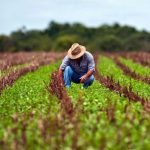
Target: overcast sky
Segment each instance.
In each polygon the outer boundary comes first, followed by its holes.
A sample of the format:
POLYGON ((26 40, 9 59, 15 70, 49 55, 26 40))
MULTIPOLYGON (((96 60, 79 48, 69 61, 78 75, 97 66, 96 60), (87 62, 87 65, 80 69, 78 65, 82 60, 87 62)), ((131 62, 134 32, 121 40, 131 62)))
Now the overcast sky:
POLYGON ((150 31, 150 0, 0 0, 0 34, 8 34, 15 30, 16 30, 24 26, 28 29, 42 29, 46 28, 49 22, 53 20, 61 23, 68 22, 72 23, 75 22, 80 22, 88 26, 98 26, 104 24, 111 24, 115 22, 125 25, 125 24, 134 26, 140 30, 145 29, 150 31))

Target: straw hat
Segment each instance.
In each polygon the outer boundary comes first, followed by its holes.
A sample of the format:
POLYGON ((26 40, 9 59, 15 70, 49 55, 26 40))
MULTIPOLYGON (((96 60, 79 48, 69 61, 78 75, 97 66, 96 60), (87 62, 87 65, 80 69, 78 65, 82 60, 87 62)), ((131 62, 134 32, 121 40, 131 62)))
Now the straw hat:
POLYGON ((70 59, 75 59, 79 58, 84 54, 86 50, 85 46, 79 45, 78 43, 74 43, 68 51, 68 54, 67 54, 70 59))

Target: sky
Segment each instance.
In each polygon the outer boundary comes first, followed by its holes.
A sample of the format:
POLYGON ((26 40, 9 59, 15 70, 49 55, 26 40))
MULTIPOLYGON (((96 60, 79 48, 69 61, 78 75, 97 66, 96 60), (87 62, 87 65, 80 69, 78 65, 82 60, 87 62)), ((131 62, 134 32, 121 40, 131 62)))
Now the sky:
POLYGON ((25 26, 27 30, 34 29, 45 29, 51 21, 56 21, 60 23, 64 23, 66 22, 71 23, 78 22, 82 23, 87 26, 91 27, 95 27, 99 26, 103 24, 108 24, 119 23, 122 25, 130 25, 140 30, 145 30, 150 31, 150 0, 0 0, 0 34, 9 34, 13 31, 15 31, 25 26))

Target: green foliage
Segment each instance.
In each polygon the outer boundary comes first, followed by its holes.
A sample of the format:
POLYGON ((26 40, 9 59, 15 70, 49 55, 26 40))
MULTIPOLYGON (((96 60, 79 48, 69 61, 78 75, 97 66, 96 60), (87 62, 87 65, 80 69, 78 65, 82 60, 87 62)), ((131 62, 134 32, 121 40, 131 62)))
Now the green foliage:
POLYGON ((119 95, 112 91, 106 88, 97 81, 95 81, 92 86, 87 89, 83 89, 81 92, 81 86, 79 85, 72 84, 71 89, 68 89, 69 94, 73 101, 74 105, 77 103, 78 96, 82 96, 83 102, 82 104, 83 110, 79 115, 79 122, 78 122, 80 130, 78 134, 78 145, 80 149, 84 149, 86 146, 86 149, 100 149, 98 148, 105 149, 117 149, 119 150, 125 147, 129 147, 126 149, 136 149, 144 147, 148 147, 150 146, 147 142, 150 137, 146 132, 150 130, 147 125, 149 119, 144 117, 142 114, 142 107, 140 103, 130 103, 128 99, 124 97, 120 97, 119 95), (143 123, 139 122, 143 118, 145 118, 143 123), (110 114, 108 115, 107 111, 110 111, 110 114), (144 136, 146 138, 143 138, 143 134, 144 136))
POLYGON ((14 51, 24 50, 25 51, 29 51, 36 50, 34 51, 42 50, 47 51, 51 49, 51 42, 50 38, 46 35, 41 33, 41 32, 35 30, 27 31, 29 32, 24 32, 20 30, 21 31, 15 32, 14 31, 11 35, 12 42, 13 42, 15 46, 16 44, 14 51))
POLYGON ((0 37, 0 52, 4 52, 8 50, 11 50, 12 48, 12 42, 10 38, 6 36, 2 35, 0 37))
POLYGON ((49 37, 53 38, 57 37, 59 33, 64 31, 67 32, 68 30, 69 28, 70 30, 70 25, 66 23, 67 24, 60 24, 56 22, 52 21, 51 23, 50 21, 50 25, 49 23, 47 30, 46 28, 45 33, 49 35, 49 37))
POLYGON ((63 35, 65 36, 59 36, 55 41, 54 47, 53 45, 54 48, 53 48, 55 52, 56 51, 61 51, 68 50, 69 47, 71 47, 72 43, 80 42, 79 37, 76 35, 69 35, 71 36, 67 35, 63 35))
POLYGON ((119 38, 123 38, 127 39, 134 34, 138 33, 136 29, 134 27, 124 26, 123 27, 119 26, 121 27, 114 25, 114 29, 116 29, 116 34, 119 38))
POLYGON ((136 72, 138 74, 142 76, 145 76, 150 77, 150 68, 145 66, 145 67, 140 64, 138 64, 134 62, 132 61, 134 60, 128 59, 120 58, 121 62, 131 69, 131 70, 136 72))
POLYGON ((54 50, 59 51, 63 51, 70 48, 69 47, 70 45, 77 41, 77 42, 82 44, 93 51, 101 50, 102 51, 118 51, 123 50, 127 51, 134 50, 142 50, 149 51, 150 49, 150 33, 149 33, 145 31, 137 31, 134 27, 126 26, 120 26, 120 25, 116 23, 113 25, 103 25, 96 28, 91 27, 87 27, 80 23, 76 23, 72 24, 66 23, 62 24, 52 21, 45 30, 31 30, 29 31, 24 28, 14 32, 12 32, 10 36, 0 36, 0 51, 30 51, 34 50, 35 51, 42 50, 49 51, 54 50))
POLYGON ((99 46, 99 49, 106 51, 116 51, 121 49, 121 40, 118 38, 114 36, 110 35, 111 36, 106 36, 99 40, 99 43, 94 44, 99 46))
POLYGON ((129 76, 124 75, 123 71, 117 66, 113 60, 104 56, 101 56, 99 60, 99 66, 98 68, 100 73, 104 76, 112 76, 115 81, 120 83, 121 85, 129 87, 131 84, 133 92, 137 93, 142 97, 149 99, 150 97, 150 86, 147 84, 141 81, 139 81, 129 77, 129 76))
POLYGON ((0 128, 0 137, 4 136, 2 131, 5 129, 6 129, 6 125, 9 126, 10 121, 11 123, 11 118, 12 114, 16 113, 20 114, 22 113, 26 113, 31 111, 35 111, 39 114, 43 114, 47 112, 48 111, 51 104, 51 101, 49 101, 49 93, 47 89, 45 88, 49 85, 48 84, 50 77, 49 75, 58 68, 58 64, 50 64, 50 65, 43 67, 39 68, 37 71, 26 74, 28 75, 23 76, 16 81, 12 87, 7 87, 0 96, 0 110, 1 108, 0 115, 0 123, 1 121, 0 128))
POLYGON ((48 101, 48 92, 46 91, 46 87, 45 82, 48 82, 50 77, 49 75, 52 71, 56 70, 56 66, 58 66, 57 64, 55 65, 49 65, 41 68, 36 71, 35 72, 29 73, 25 76, 21 77, 19 80, 18 79, 12 87, 8 87, 8 88, 4 90, 0 97, 0 104, 1 110, 0 114, 5 114, 6 112, 8 116, 10 114, 8 113, 18 112, 27 111, 31 109, 34 109, 34 105, 37 106, 42 107, 41 103, 44 99, 46 103, 47 99, 48 101), (43 93, 46 96, 44 97, 43 98, 43 93), (7 108, 7 109, 5 108, 6 106, 7 108), (8 110, 9 108, 10 112, 8 110), (9 107, 8 105, 9 103, 9 107), (36 105, 37 104, 39 105, 36 105))
POLYGON ((5 70, 0 70, 0 78, 1 78, 9 74, 10 73, 15 71, 21 68, 25 67, 29 65, 28 63, 24 64, 21 64, 15 65, 5 70))
POLYGON ((124 41, 124 49, 127 50, 140 50, 138 51, 142 50, 149 51, 149 49, 150 43, 149 45, 150 39, 150 35, 144 32, 140 32, 142 33, 137 33, 133 34, 130 36, 129 37, 129 38, 124 41))
MULTIPOLYGON (((82 85, 72 83, 71 89, 66 89, 70 97, 73 104, 74 114, 71 120, 71 114, 67 117, 60 104, 64 105, 61 101, 47 91, 46 87, 50 81, 49 75, 58 68, 59 62, 57 63, 39 68, 37 71, 26 74, 17 80, 12 87, 7 87, 0 96, 0 132, 0 149, 36 149, 77 149, 86 150, 108 149, 112 150, 131 149, 150 149, 150 123, 150 115, 148 112, 144 112, 142 105, 138 102, 133 102, 124 97, 119 95, 115 92, 110 90, 102 85, 96 80, 94 82, 88 89, 81 89, 82 85)), ((126 81, 124 85, 128 82, 129 78, 123 75, 115 65, 112 60, 105 57, 101 57, 101 61, 98 65, 98 68, 101 74, 106 75, 113 75, 115 79, 120 81, 123 77, 126 81)), ((133 81, 134 86, 138 86, 138 81, 133 81)), ((143 85, 143 91, 147 92, 143 85)))

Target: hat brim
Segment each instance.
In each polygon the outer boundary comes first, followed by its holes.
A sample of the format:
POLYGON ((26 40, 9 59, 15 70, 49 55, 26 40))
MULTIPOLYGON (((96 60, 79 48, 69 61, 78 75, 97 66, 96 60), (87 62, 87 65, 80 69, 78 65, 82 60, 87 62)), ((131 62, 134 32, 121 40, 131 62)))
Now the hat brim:
POLYGON ((77 55, 76 56, 72 55, 72 50, 74 50, 70 48, 68 51, 68 52, 67 56, 71 59, 77 59, 84 55, 84 54, 86 50, 87 49, 83 46, 79 45, 79 46, 81 50, 81 52, 77 55))

